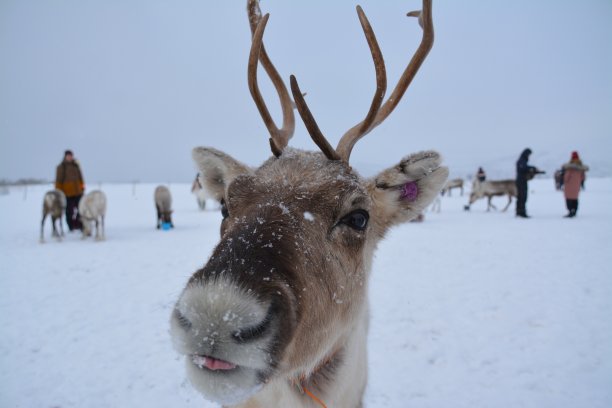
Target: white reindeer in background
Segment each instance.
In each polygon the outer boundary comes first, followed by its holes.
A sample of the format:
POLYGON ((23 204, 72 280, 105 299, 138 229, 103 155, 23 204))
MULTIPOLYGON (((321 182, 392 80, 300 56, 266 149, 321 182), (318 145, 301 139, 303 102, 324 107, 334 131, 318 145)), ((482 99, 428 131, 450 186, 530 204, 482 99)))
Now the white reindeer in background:
POLYGON ((83 233, 82 238, 84 239, 92 235, 92 224, 95 224, 96 231, 95 240, 105 240, 105 235, 104 224, 106 212, 106 196, 101 190, 94 190, 87 194, 80 200, 78 210, 83 227, 82 231, 83 233))
POLYGON ((303 151, 286 147, 295 130, 292 101, 282 80, 266 53, 262 40, 269 14, 262 17, 257 0, 248 0, 248 11, 253 36, 248 68, 249 89, 270 134, 270 144, 273 156, 254 170, 216 149, 200 147, 194 149, 193 156, 200 169, 203 184, 223 201, 221 238, 207 263, 191 276, 171 315, 171 331, 176 350, 185 355, 188 375, 192 383, 207 399, 238 407, 360 407, 367 377, 368 283, 374 251, 390 227, 410 220, 420 214, 439 192, 449 174, 437 152, 429 151, 409 155, 373 178, 364 179, 349 164, 350 154, 356 142, 385 120, 398 104, 433 44, 433 29, 430 0, 423 0, 423 11, 408 13, 418 17, 423 29, 422 41, 390 96, 384 101, 386 86, 385 65, 372 29, 361 7, 356 9, 374 60, 377 82, 374 98, 365 119, 348 130, 334 149, 320 131, 306 104, 295 77, 291 76, 291 89, 298 111, 320 152, 303 151), (279 129, 272 119, 259 91, 257 80, 258 61, 271 79, 280 98, 283 112, 283 126, 279 129))
POLYGON ((441 194, 444 196, 447 192, 449 197, 453 196, 452 195, 452 191, 455 187, 460 189, 460 195, 463 196, 464 187, 464 181, 460 178, 455 178, 457 179, 448 180, 443 188, 442 187, 441 194))
POLYGON ((191 193, 195 195, 198 206, 200 210, 206 210, 206 200, 209 198, 207 193, 202 186, 199 179, 199 174, 197 174, 192 184, 191 193))

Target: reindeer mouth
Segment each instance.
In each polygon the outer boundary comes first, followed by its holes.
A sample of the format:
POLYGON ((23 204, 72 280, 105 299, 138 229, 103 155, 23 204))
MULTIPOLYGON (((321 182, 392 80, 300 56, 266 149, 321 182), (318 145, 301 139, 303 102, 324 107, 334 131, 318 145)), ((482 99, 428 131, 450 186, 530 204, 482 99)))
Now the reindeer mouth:
POLYGON ((218 403, 224 406, 234 406, 239 403, 246 400, 259 391, 265 385, 265 378, 262 372, 256 369, 247 367, 206 355, 196 353, 187 355, 187 377, 197 390, 201 392, 207 399, 218 403))
POLYGON ((193 364, 199 368, 203 370, 216 371, 225 372, 234 370, 238 367, 236 364, 204 355, 194 354, 190 356, 190 357, 193 364))

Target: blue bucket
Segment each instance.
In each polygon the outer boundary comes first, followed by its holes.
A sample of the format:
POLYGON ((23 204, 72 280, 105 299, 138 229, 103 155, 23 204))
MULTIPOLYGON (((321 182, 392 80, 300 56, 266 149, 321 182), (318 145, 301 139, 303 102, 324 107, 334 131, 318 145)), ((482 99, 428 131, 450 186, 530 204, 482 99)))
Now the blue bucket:
POLYGON ((168 222, 163 222, 161 225, 161 229, 165 231, 170 230, 171 228, 171 224, 168 222))

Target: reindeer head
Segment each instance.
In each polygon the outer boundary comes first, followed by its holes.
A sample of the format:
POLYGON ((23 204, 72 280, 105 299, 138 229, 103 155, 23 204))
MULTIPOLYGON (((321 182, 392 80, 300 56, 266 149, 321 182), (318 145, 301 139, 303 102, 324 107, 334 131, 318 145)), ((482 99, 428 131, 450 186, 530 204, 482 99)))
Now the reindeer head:
POLYGON ((436 196, 448 176, 438 153, 430 151, 410 155, 372 179, 364 179, 349 166, 350 153, 356 141, 382 122, 396 106, 431 47, 433 40, 430 1, 425 0, 422 13, 409 13, 418 16, 424 28, 422 43, 387 101, 383 104, 386 82, 384 63, 373 32, 361 8, 356 8, 376 66, 377 90, 366 118, 347 132, 334 150, 325 139, 309 111, 295 78, 291 76, 291 89, 297 108, 320 152, 309 152, 286 147, 294 131, 293 104, 284 84, 268 57, 262 44, 263 34, 269 15, 262 17, 256 0, 249 0, 248 9, 253 36, 249 65, 249 88, 271 136, 270 143, 273 156, 255 170, 213 148, 197 147, 193 152, 205 188, 222 203, 221 239, 206 265, 192 276, 177 303, 171 318, 172 333, 177 349, 187 356, 187 371, 192 382, 207 398, 223 403, 235 403, 248 398, 269 382, 306 378, 331 357, 341 353, 360 323, 367 318, 367 283, 375 248, 390 227, 416 217, 436 196), (278 129, 271 118, 259 92, 256 75, 259 60, 276 87, 283 109, 283 127, 278 129))
POLYGON ((162 223, 172 223, 172 210, 166 210, 162 211, 159 211, 160 219, 162 223))

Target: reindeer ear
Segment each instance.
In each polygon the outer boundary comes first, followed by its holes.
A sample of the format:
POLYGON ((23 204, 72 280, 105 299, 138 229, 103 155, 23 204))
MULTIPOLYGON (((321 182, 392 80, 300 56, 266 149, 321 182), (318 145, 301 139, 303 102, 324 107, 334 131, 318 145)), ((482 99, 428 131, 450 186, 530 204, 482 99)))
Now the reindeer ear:
POLYGON ((441 157, 436 151, 426 151, 413 154, 402 159, 399 164, 382 172, 368 182, 368 189, 372 197, 374 214, 377 223, 385 230, 393 225, 408 221, 416 217, 432 202, 443 186, 448 176, 448 169, 441 166, 441 157))
POLYGON ((230 156, 220 151, 213 148, 203 147, 195 147, 192 152, 192 156, 199 170, 199 180, 205 191, 218 201, 224 198, 226 187, 238 176, 244 174, 252 174, 253 172, 248 166, 236 160, 230 156))

